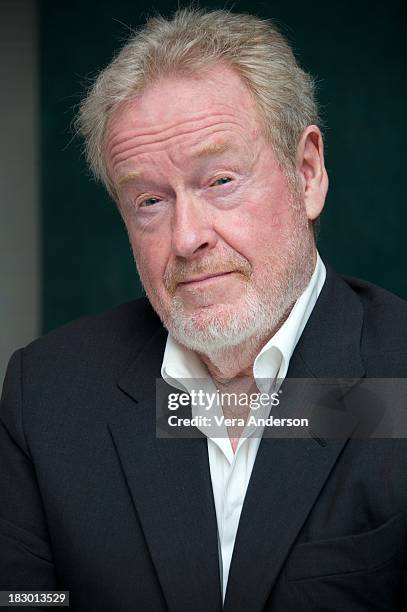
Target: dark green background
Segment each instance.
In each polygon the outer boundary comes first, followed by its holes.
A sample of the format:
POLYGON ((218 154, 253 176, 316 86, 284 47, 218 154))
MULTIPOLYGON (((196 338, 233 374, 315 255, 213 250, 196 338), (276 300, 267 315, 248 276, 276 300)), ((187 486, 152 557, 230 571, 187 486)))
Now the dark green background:
MULTIPOLYGON (((405 144, 406 140, 406 1, 366 2, 317 1, 313 2, 275 0, 270 3, 233 2, 235 12, 253 12, 262 17, 274 18, 293 45, 302 66, 318 79, 320 104, 327 127, 325 134, 327 165, 330 178, 330 191, 322 219, 319 245, 320 253, 342 273, 365 278, 407 298, 405 239, 407 215, 405 196, 406 166, 405 144)), ((102 188, 91 180, 81 157, 80 144, 72 138, 71 122, 88 78, 107 62, 128 36, 128 26, 137 26, 153 10, 150 5, 127 0, 69 1, 41 0, 40 7, 42 158, 43 332, 83 314, 96 312, 139 295, 141 291, 122 222, 102 188)), ((153 8, 164 14, 172 13, 177 6, 175 2, 156 2, 153 8)), ((226 4, 208 2, 202 6, 222 9, 226 4)))

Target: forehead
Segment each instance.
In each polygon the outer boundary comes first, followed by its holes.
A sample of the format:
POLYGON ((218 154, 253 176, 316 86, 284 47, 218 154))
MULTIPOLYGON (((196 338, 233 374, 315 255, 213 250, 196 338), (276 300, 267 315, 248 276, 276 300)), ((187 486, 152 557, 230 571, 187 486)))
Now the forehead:
POLYGON ((177 76, 167 77, 147 87, 142 94, 125 102, 116 109, 109 121, 106 129, 105 150, 108 158, 117 158, 121 150, 127 149, 129 144, 139 147, 155 145, 159 147, 172 139, 183 138, 185 142, 197 134, 203 136, 217 130, 236 131, 249 136, 258 130, 261 122, 258 111, 251 94, 239 76, 230 68, 222 64, 215 64, 205 75, 198 77, 185 77, 177 76))

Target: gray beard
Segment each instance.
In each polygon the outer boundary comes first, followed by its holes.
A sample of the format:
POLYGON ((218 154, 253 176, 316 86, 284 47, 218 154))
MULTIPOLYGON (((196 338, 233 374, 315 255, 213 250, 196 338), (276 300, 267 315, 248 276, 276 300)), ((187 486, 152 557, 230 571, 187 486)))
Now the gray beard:
POLYGON ((172 300, 170 310, 162 317, 163 323, 171 335, 181 344, 191 350, 209 356, 219 354, 230 348, 248 343, 257 345, 262 338, 269 337, 277 331, 310 280, 314 267, 312 255, 296 249, 297 245, 291 244, 292 248, 288 250, 283 268, 285 273, 283 278, 276 278, 271 265, 259 288, 249 281, 239 304, 210 307, 203 312, 190 313, 185 310, 182 299, 176 295, 172 300))
POLYGON ((271 308, 269 303, 254 292, 252 286, 248 289, 239 306, 221 316, 214 316, 205 322, 192 315, 185 312, 182 302, 178 297, 173 299, 170 316, 163 322, 171 335, 181 344, 193 351, 204 354, 209 357, 223 352, 228 349, 248 343, 257 345, 260 340, 276 331, 291 309, 301 291, 293 282, 285 290, 271 308))

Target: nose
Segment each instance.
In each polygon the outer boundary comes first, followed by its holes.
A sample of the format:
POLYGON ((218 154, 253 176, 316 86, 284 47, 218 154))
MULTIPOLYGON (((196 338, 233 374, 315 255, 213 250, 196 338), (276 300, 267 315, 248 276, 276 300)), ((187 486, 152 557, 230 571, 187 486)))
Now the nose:
POLYGON ((172 227, 172 246, 174 255, 180 257, 187 259, 194 259, 203 255, 205 251, 208 251, 215 247, 217 240, 217 234, 213 226, 213 220, 210 213, 201 199, 191 194, 185 194, 177 195, 175 210, 172 227))

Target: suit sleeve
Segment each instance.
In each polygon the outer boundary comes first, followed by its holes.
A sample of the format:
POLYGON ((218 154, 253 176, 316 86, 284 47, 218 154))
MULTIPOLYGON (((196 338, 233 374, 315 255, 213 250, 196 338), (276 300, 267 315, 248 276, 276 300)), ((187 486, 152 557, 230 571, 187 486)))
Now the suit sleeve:
POLYGON ((54 590, 58 588, 43 506, 34 467, 26 441, 24 431, 23 409, 22 366, 23 350, 14 353, 7 369, 0 406, 0 590, 54 590))

